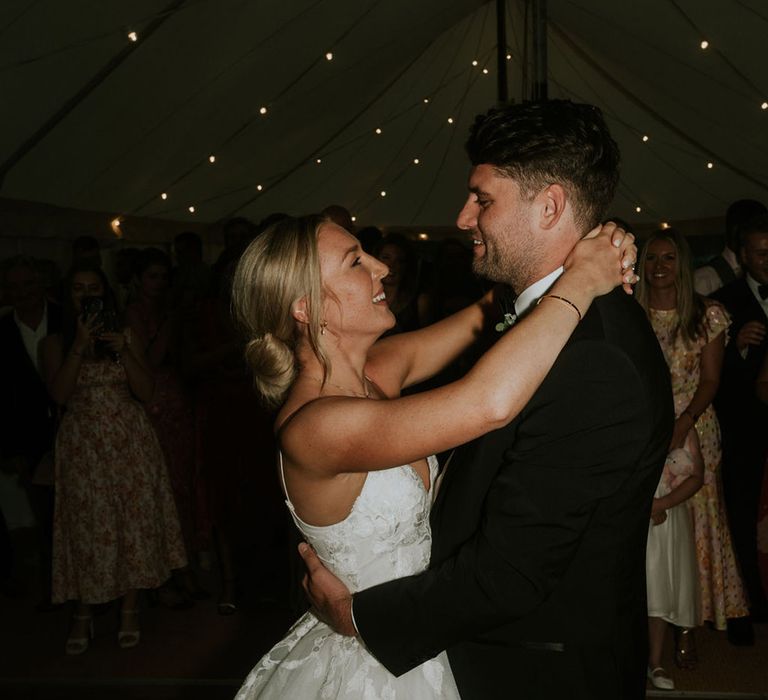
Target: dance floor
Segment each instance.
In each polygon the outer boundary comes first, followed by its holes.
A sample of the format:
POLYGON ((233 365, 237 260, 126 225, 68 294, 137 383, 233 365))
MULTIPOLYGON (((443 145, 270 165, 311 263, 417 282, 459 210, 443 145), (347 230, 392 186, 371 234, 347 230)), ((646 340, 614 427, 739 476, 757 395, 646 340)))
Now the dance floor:
MULTIPOLYGON (((285 631, 296 615, 290 609, 287 598, 262 579, 251 581, 250 591, 244 592, 238 614, 228 617, 217 615, 215 600, 198 601, 191 610, 177 611, 144 605, 141 613, 142 635, 140 646, 130 650, 118 649, 116 636, 118 621, 116 607, 105 606, 95 618, 95 637, 88 651, 79 657, 67 657, 63 649, 71 612, 66 607, 50 612, 36 612, 31 596, 12 599, 0 597, 0 614, 3 621, 0 660, 0 697, 4 700, 100 700, 105 697, 111 700, 229 700, 252 665, 285 631)), ((768 625, 756 626, 757 641, 755 647, 734 647, 727 642, 725 634, 706 629, 696 631, 700 663, 696 671, 681 671, 675 668, 670 655, 667 665, 681 692, 649 691, 649 697, 768 699, 768 625)), ((203 583, 214 592, 217 583, 211 574, 203 583)))

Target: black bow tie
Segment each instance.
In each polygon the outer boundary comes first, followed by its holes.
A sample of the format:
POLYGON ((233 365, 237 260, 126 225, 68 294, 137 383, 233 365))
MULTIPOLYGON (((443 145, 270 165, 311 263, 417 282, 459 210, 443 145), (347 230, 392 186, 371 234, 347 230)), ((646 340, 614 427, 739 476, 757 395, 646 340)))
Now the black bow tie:
POLYGON ((764 300, 768 297, 768 285, 764 284, 760 284, 759 286, 758 284, 758 293, 763 301, 764 300))

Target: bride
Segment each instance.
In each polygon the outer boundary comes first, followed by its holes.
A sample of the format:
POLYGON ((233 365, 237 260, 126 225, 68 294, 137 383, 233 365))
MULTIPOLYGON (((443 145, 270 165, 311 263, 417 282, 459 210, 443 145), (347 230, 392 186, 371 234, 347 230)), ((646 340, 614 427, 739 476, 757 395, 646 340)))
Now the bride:
MULTIPOLYGON (((544 378, 578 322, 572 303, 584 314, 594 298, 636 278, 628 268, 637 255, 632 236, 609 222, 599 234, 579 242, 550 293, 566 301, 540 304, 494 345, 462 379, 437 389, 401 398, 401 391, 436 374, 473 343, 494 311, 493 291, 473 305, 428 328, 375 341, 395 323, 381 286, 388 267, 364 252, 352 234, 320 216, 282 219, 250 244, 240 260, 233 283, 233 308, 248 337, 246 352, 262 400, 279 409, 275 426, 280 450, 279 467, 288 507, 299 530, 323 561, 353 592, 395 578, 419 573, 428 567, 431 542, 429 515, 438 467, 433 455, 507 424, 525 405, 544 378)), ((445 652, 397 678, 389 673, 356 638, 337 634, 310 611, 297 621, 285 637, 258 662, 239 691, 237 700, 260 698, 459 698, 445 652)))

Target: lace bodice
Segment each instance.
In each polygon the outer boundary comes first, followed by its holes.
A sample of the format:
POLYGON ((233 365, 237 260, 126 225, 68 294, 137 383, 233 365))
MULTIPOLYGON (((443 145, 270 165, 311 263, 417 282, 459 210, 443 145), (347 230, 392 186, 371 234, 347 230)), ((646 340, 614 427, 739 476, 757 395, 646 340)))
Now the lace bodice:
POLYGON ((338 576, 353 593, 389 580, 418 573, 426 569, 430 559, 431 541, 429 519, 433 486, 437 473, 437 459, 433 456, 428 458, 430 478, 430 489, 426 490, 419 474, 409 465, 369 472, 362 489, 349 514, 343 521, 329 526, 313 526, 303 522, 296 513, 289 497, 286 504, 298 528, 326 566, 338 576))
MULTIPOLYGON (((338 635, 310 611, 302 616, 283 638, 260 661, 247 677, 235 700, 282 700, 289 698, 330 698, 343 700, 460 700, 445 651, 398 677, 394 676, 372 656, 358 638, 338 635)), ((431 545, 429 515, 437 470, 437 459, 429 457, 430 488, 426 490, 419 474, 409 465, 368 473, 362 489, 345 520, 333 525, 320 527, 304 523, 297 515, 288 496, 286 503, 297 526, 325 564, 354 592, 400 577, 422 572, 428 567, 431 545)))

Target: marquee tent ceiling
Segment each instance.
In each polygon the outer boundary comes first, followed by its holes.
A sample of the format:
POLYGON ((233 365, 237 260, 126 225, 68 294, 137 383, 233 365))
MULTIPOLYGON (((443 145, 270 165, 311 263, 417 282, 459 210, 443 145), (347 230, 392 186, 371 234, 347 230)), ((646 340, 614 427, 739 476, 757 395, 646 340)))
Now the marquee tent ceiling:
MULTIPOLYGON (((472 117, 496 101, 496 3, 463 0, 5 0, 0 6, 0 93, 3 103, 0 137, 0 171, 6 170, 0 196, 118 214, 211 222, 237 214, 257 220, 274 211, 309 212, 337 202, 349 208, 362 225, 450 225, 463 198, 468 167, 462 146, 472 117), (47 129, 57 112, 62 119, 47 129)), ((668 221, 721 216, 730 201, 746 196, 768 201, 768 103, 768 61, 765 57, 768 9, 762 0, 549 0, 548 57, 549 95, 599 104, 623 153, 623 173, 612 212, 632 221, 668 221)), ((507 0, 508 72, 512 100, 528 97, 530 40, 526 40, 526 1, 507 0)))

